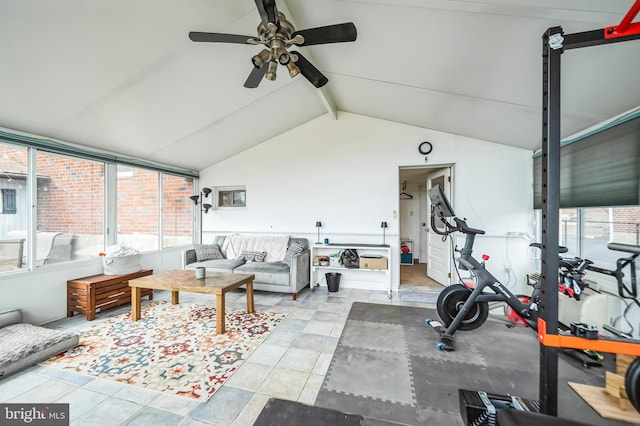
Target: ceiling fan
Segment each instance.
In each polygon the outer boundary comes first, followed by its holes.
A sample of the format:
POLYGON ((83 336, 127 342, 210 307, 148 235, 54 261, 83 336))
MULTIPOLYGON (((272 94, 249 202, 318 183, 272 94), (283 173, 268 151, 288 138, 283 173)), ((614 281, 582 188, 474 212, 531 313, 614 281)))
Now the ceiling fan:
POLYGON ((288 51, 291 46, 303 46, 356 41, 357 31, 355 25, 350 22, 313 28, 297 31, 287 19, 283 13, 278 11, 274 0, 254 0, 262 20, 257 27, 258 37, 221 33, 189 32, 189 38, 195 42, 210 42, 231 43, 255 45, 264 45, 265 49, 256 55, 252 57, 253 69, 245 82, 244 87, 251 88, 256 88, 264 76, 269 80, 275 80, 278 64, 286 66, 291 77, 296 76, 299 72, 316 87, 320 88, 328 82, 327 78, 298 51, 288 51))

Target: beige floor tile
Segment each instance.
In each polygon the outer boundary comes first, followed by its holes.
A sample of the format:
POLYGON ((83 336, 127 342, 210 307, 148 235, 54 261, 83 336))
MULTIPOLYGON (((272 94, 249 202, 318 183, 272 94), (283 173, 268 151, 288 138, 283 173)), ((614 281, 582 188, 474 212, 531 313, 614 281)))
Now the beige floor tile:
POLYGON ((79 387, 70 384, 53 380, 49 380, 23 393, 8 401, 11 403, 18 403, 38 401, 40 403, 51 403, 76 390, 79 387))
POLYGON ((272 371, 267 378, 259 388, 257 392, 278 398, 292 400, 294 401, 298 399, 310 375, 309 373, 300 372, 276 367, 272 371))
POLYGON ((229 386, 255 392, 260 386, 268 375, 273 370, 274 366, 258 363, 250 362, 246 361, 225 383, 225 386, 229 386))
POLYGON ((305 333, 323 335, 327 336, 331 334, 334 326, 333 322, 320 321, 310 320, 302 331, 305 333))
POLYGON ((331 361, 333 357, 333 354, 325 353, 321 353, 318 358, 312 372, 315 375, 326 375, 327 372, 330 366, 331 361))
POLYGON ((184 416, 188 415, 193 409, 201 403, 201 402, 180 396, 168 394, 169 393, 163 393, 147 405, 156 408, 179 415, 184 416))
POLYGON ((243 410, 233 422, 230 426, 243 426, 252 425, 255 421, 271 396, 259 393, 256 393, 247 404, 243 410))
POLYGON ((293 347, 287 350, 277 365, 278 368, 282 368, 310 373, 314 367, 321 352, 293 347))
POLYGON ((316 311, 315 310, 307 309, 291 308, 287 316, 289 318, 294 319, 309 320, 312 318, 316 311))
POLYGON ((248 361, 263 364, 274 366, 278 363, 285 352, 286 352, 287 348, 285 347, 263 343, 258 347, 255 351, 248 359, 248 361))
POLYGON ((322 385, 324 377, 323 375, 312 374, 309 378, 299 398, 298 397, 298 402, 305 403, 303 404, 313 405, 322 385))

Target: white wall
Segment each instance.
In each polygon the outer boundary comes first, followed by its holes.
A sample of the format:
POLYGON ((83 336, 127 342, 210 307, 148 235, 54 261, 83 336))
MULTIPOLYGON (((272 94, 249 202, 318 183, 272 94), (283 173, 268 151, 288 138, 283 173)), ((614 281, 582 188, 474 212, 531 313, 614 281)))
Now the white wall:
POLYGON ((387 241, 392 247, 392 283, 396 291, 399 283, 399 166, 425 165, 424 157, 417 150, 420 141, 429 140, 435 148, 428 158, 428 165, 454 164, 454 206, 459 216, 467 218, 469 226, 486 230, 488 235, 477 239, 477 254, 490 253, 489 269, 500 279, 520 290, 523 276, 533 268, 528 246, 529 241, 517 236, 506 237, 508 232, 533 233, 532 196, 532 168, 531 153, 525 150, 387 121, 341 112, 335 121, 326 116, 320 117, 229 159, 201 171, 201 186, 222 186, 247 185, 247 208, 242 210, 213 210, 203 217, 206 242, 212 235, 238 232, 287 234, 306 237, 313 243, 316 239, 315 221, 322 221, 321 236, 337 243, 382 243, 381 221, 388 221, 387 241), (505 272, 504 267, 509 262, 518 279, 505 272))
MULTIPOLYGON (((2 293, 0 300, 0 311, 16 308, 22 309, 25 322, 36 324, 43 324, 66 316, 66 284, 67 280, 103 273, 102 260, 96 254, 96 259, 92 260, 46 265, 32 272, 19 272, 3 274, 0 278, 0 286, 2 293)), ((143 268, 158 271, 182 268, 180 254, 183 248, 176 247, 158 252, 147 253, 142 255, 141 262, 143 268)))
MULTIPOLYGON (((322 220, 321 238, 329 237, 332 242, 382 243, 381 221, 388 221, 387 242, 392 248, 391 270, 393 287, 397 290, 399 279, 399 181, 398 170, 400 166, 425 165, 424 157, 416 151, 420 141, 429 140, 435 145, 427 164, 454 164, 454 205, 458 214, 467 218, 470 226, 485 229, 489 236, 478 238, 477 253, 489 252, 492 257, 490 268, 501 280, 507 277, 491 265, 502 266, 506 259, 506 232, 532 232, 532 168, 531 153, 525 150, 348 113, 340 113, 337 121, 324 116, 307 123, 201 172, 201 186, 222 186, 247 185, 247 208, 242 210, 216 210, 204 215, 205 242, 215 233, 279 233, 306 237, 313 243, 316 239, 315 221, 322 220)), ((33 272, 9 274, 0 277, 2 292, 0 309, 21 308, 27 321, 40 324, 64 317, 66 313, 66 280, 103 272, 99 258, 92 261, 50 265, 33 272)), ((526 247, 528 242, 521 238, 509 237, 510 258, 520 287, 523 275, 531 270, 531 260, 526 247)), ((181 267, 179 248, 142 255, 143 267, 161 271, 181 267)))

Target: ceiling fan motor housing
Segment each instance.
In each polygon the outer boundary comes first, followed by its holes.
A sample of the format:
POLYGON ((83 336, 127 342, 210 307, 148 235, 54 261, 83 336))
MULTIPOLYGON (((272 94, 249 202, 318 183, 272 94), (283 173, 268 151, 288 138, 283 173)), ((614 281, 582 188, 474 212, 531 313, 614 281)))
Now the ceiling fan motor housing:
POLYGON ((329 81, 319 70, 298 51, 288 52, 290 46, 305 46, 356 41, 357 31, 353 22, 318 27, 297 31, 291 23, 282 12, 278 11, 274 0, 254 0, 262 19, 257 28, 257 37, 221 33, 189 32, 189 38, 194 42, 209 42, 232 43, 266 46, 263 50, 252 57, 253 68, 244 85, 248 88, 256 88, 263 77, 269 80, 275 80, 278 64, 286 66, 291 77, 301 74, 318 89, 323 86, 329 81))

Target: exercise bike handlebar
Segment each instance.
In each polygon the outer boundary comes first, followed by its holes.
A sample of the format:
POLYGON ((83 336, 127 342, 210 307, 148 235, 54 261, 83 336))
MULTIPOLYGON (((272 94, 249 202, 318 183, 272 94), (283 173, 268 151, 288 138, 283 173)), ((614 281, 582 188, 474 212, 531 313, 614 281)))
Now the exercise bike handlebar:
POLYGON ((475 235, 478 234, 485 234, 485 231, 483 230, 472 228, 467 226, 466 221, 458 218, 459 217, 455 217, 452 219, 456 222, 457 228, 459 231, 465 234, 475 235))
POLYGON ((434 232, 439 235, 447 236, 452 233, 458 231, 468 235, 486 234, 484 230, 477 229, 469 227, 466 223, 466 221, 457 217, 453 217, 453 221, 455 222, 456 226, 454 226, 447 221, 445 217, 439 217, 440 221, 444 224, 445 230, 443 231, 437 228, 436 223, 436 213, 432 210, 430 221, 431 227, 434 232))
POLYGON ((613 243, 613 242, 607 244, 607 248, 611 250, 624 252, 636 255, 640 255, 640 246, 636 245, 632 245, 617 243, 613 243))

